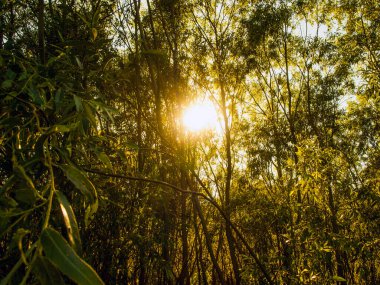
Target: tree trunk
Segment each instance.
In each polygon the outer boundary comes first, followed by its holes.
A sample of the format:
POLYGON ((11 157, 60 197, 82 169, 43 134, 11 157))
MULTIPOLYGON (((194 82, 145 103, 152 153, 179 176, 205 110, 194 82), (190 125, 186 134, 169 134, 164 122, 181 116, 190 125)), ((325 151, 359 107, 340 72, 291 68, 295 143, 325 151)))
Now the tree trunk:
POLYGON ((203 230, 205 236, 206 244, 213 266, 217 274, 219 281, 222 285, 226 284, 223 275, 222 271, 219 266, 212 247, 212 240, 208 231, 206 223, 200 204, 197 196, 193 195, 192 198, 194 207, 200 219, 203 230))
MULTIPOLYGON (((219 74, 219 80, 220 88, 222 103, 222 112, 224 124, 224 128, 225 142, 226 143, 225 148, 227 164, 225 183, 225 211, 227 219, 231 221, 231 205, 230 199, 231 185, 233 169, 232 165, 231 144, 231 137, 230 128, 228 120, 227 106, 226 101, 226 94, 224 86, 224 81, 220 73, 219 74)), ((241 279, 239 267, 236 254, 235 242, 233 237, 232 230, 229 223, 225 223, 226 231, 226 236, 229 248, 230 256, 233 268, 235 279, 236 285, 240 284, 241 279)), ((221 72, 221 68, 219 68, 219 73, 221 72)))
POLYGON ((44 28, 45 25, 44 20, 44 11, 45 5, 44 0, 39 0, 38 3, 38 47, 39 59, 41 64, 45 64, 45 47, 44 28))
POLYGON ((0 3, 0 49, 3 49, 4 30, 5 21, 4 20, 4 9, 5 11, 4 3, 2 0, 0 3))

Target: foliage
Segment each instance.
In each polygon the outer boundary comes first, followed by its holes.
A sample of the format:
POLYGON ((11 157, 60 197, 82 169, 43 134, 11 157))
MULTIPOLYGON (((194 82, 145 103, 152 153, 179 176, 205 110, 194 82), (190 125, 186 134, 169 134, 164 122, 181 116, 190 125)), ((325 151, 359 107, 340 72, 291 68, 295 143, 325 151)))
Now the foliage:
POLYGON ((17 1, 0 1, 0 284, 296 284, 376 284, 380 282, 379 251, 380 170, 379 133, 380 112, 379 89, 379 4, 375 1, 341 1, 338 6, 329 1, 180 1, 176 0, 80 1, 17 1), (184 129, 180 117, 187 104, 204 98, 212 100, 219 112, 221 130, 191 134, 184 129))

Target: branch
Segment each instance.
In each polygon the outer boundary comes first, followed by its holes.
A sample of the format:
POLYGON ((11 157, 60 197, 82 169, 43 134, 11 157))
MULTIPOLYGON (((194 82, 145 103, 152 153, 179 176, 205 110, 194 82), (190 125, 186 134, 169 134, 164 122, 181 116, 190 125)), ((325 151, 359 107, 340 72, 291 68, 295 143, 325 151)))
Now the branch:
POLYGON ((109 177, 119 178, 124 179, 135 181, 141 181, 162 185, 173 189, 182 193, 184 193, 196 195, 200 196, 209 201, 210 199, 205 195, 203 193, 186 190, 180 188, 172 184, 163 181, 141 177, 131 176, 119 174, 106 173, 101 171, 84 168, 83 169, 83 170, 89 173, 91 173, 109 177))
MULTIPOLYGON (((211 198, 200 192, 191 191, 182 189, 172 184, 163 181, 141 177, 131 176, 119 174, 114 174, 102 172, 97 170, 93 170, 84 168, 86 172, 92 173, 104 176, 124 179, 136 181, 142 181, 150 183, 153 183, 165 186, 177 191, 202 197, 204 199, 216 208, 224 219, 229 224, 255 261, 255 262, 267 280, 269 284, 274 284, 268 272, 265 267, 261 262, 242 234, 227 216, 221 207, 211 198)), ((207 188, 200 179, 199 177, 195 176, 195 177, 205 191, 210 195, 210 194, 207 188)))

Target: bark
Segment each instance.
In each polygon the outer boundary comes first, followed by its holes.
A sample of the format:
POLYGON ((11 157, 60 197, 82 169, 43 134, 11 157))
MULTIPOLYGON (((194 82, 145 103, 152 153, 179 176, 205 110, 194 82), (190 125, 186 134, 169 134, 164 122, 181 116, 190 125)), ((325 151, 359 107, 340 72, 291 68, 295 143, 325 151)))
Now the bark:
POLYGON ((2 0, 0 3, 0 13, 1 11, 0 18, 0 49, 3 49, 4 31, 4 27, 5 23, 4 18, 4 4, 2 0))
POLYGON ((216 271, 219 281, 222 285, 226 284, 223 275, 222 271, 219 266, 212 247, 212 240, 207 228, 206 222, 202 211, 201 206, 197 197, 193 195, 192 198, 193 204, 196 211, 200 219, 203 230, 205 236, 206 246, 212 262, 214 270, 216 271))
MULTIPOLYGON (((221 67, 219 67, 219 80, 220 88, 222 103, 222 112, 224 124, 225 145, 226 159, 227 165, 225 183, 225 212, 228 220, 231 220, 231 203, 230 199, 231 185, 233 170, 232 164, 231 143, 231 135, 228 117, 226 99, 226 94, 224 85, 224 81, 221 75, 221 67)), ((237 260, 235 244, 231 228, 229 223, 225 223, 226 231, 226 236, 229 248, 230 256, 233 268, 235 279, 236 284, 240 284, 241 280, 239 265, 237 260)))
POLYGON ((41 64, 45 64, 45 45, 44 28, 45 24, 44 13, 45 5, 44 0, 39 0, 38 3, 38 47, 39 59, 41 64))

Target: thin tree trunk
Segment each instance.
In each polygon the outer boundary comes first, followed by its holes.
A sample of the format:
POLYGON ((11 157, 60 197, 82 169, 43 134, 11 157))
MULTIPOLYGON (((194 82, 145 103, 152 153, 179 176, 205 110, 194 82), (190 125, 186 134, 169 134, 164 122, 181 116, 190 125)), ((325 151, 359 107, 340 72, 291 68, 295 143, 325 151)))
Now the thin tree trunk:
POLYGON ((3 49, 4 32, 4 27, 5 23, 4 16, 4 9, 5 11, 4 2, 2 1, 0 1, 0 49, 3 49))
MULTIPOLYGON (((228 118, 226 99, 226 94, 224 86, 224 81, 221 77, 221 74, 219 73, 219 81, 221 94, 222 104, 222 113, 224 122, 225 147, 226 156, 227 164, 225 184, 225 212, 228 220, 231 220, 231 204, 230 197, 232 176, 233 170, 232 165, 231 142, 231 136, 229 123, 228 118)), ((233 268, 235 279, 236 284, 239 285, 241 280, 239 267, 237 259, 236 252, 235 244, 231 228, 229 223, 225 223, 226 231, 226 236, 229 248, 230 256, 233 268)), ((219 72, 221 73, 221 68, 219 68, 219 72)))
POLYGON ((222 271, 219 266, 216 259, 212 246, 212 240, 208 231, 206 223, 200 204, 197 196, 193 195, 192 198, 194 207, 200 219, 203 230, 205 236, 206 244, 213 266, 216 271, 219 281, 222 285, 226 284, 223 275, 222 271))
POLYGON ((45 64, 45 47, 44 28, 45 25, 44 20, 44 11, 45 5, 44 0, 39 0, 38 3, 38 43, 39 59, 41 64, 45 64))

